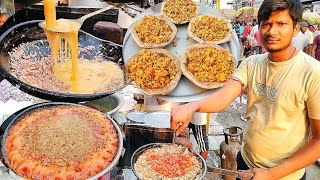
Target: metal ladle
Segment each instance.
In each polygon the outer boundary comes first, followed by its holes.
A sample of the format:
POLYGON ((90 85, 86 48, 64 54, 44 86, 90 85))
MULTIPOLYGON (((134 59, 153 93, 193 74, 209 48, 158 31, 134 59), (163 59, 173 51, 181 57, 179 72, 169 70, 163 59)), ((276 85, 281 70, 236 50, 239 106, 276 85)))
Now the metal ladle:
POLYGON ((88 18, 103 12, 113 8, 114 7, 110 5, 106 7, 93 12, 85 15, 77 19, 59 19, 56 21, 63 20, 63 22, 67 22, 68 23, 68 20, 70 23, 68 24, 77 24, 77 27, 74 27, 74 29, 66 28, 65 28, 67 24, 63 24, 61 27, 62 28, 49 28, 51 29, 46 28, 46 24, 45 21, 39 23, 39 26, 44 29, 47 30, 52 31, 50 32, 66 33, 71 31, 77 28, 80 29, 80 28, 85 20, 88 18))

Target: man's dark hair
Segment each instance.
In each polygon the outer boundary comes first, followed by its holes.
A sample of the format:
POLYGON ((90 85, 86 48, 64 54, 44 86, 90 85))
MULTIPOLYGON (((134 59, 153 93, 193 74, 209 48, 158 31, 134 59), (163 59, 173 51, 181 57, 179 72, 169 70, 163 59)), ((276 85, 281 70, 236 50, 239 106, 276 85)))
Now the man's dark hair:
POLYGON ((265 21, 268 20, 272 12, 287 10, 288 10, 294 26, 299 22, 302 20, 303 6, 300 0, 264 0, 260 7, 260 8, 258 12, 258 21, 259 27, 261 22, 261 21, 265 21))
POLYGON ((243 43, 248 40, 247 39, 246 37, 242 37, 241 40, 242 44, 243 43))

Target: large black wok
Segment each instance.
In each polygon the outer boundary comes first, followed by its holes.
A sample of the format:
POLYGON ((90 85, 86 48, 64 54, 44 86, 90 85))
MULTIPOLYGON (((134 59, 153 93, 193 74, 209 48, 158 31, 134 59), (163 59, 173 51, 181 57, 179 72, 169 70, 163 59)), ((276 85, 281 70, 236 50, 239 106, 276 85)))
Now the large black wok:
MULTIPOLYGON (((15 47, 19 46, 19 44, 39 40, 47 40, 43 30, 38 25, 39 22, 44 20, 32 20, 29 19, 36 19, 36 17, 43 17, 43 6, 31 6, 32 10, 27 8, 15 14, 0 28, 0 32, 6 30, 0 37, 0 74, 12 84, 19 88, 21 90, 31 95, 44 99, 52 101, 77 102, 87 101, 97 99, 114 93, 125 86, 125 85, 114 91, 105 92, 94 94, 79 94, 61 93, 43 89, 32 86, 21 81, 10 73, 9 65, 10 57, 8 53, 15 47), (25 22, 17 23, 24 20, 29 20, 25 22)), ((105 61, 112 61, 118 63, 125 73, 124 64, 122 60, 122 46, 97 38, 87 33, 91 31, 87 26, 92 26, 93 23, 99 20, 104 20, 103 15, 95 17, 99 19, 87 19, 88 23, 85 22, 82 29, 88 31, 79 30, 79 46, 91 46, 89 45, 97 46, 102 45, 103 48, 97 49, 95 50, 103 53, 105 61)), ((57 8, 57 18, 76 18, 86 13, 74 13, 75 10, 68 8, 57 8)), ((43 47, 40 50, 45 56, 51 53, 49 46, 43 47)), ((38 51, 37 49, 30 47, 26 53, 28 54, 32 51, 38 51)), ((91 52, 93 53, 86 58, 93 59, 96 52, 91 52)), ((113 19, 118 17, 116 12, 116 15, 112 15, 113 19)), ((107 16, 110 20, 110 16, 107 16)), ((80 69, 79 73, 81 73, 80 69)))
MULTIPOLYGON (((54 101, 59 101, 78 102, 96 99, 109 95, 114 93, 115 91, 106 92, 95 94, 77 94, 61 93, 48 90, 41 89, 27 84, 23 82, 14 76, 10 72, 9 63, 10 59, 9 52, 11 52, 12 48, 19 46, 19 44, 29 42, 33 42, 39 40, 45 40, 46 42, 46 37, 42 29, 37 24, 42 20, 34 20, 32 21, 28 21, 14 26, 5 32, 0 38, 0 73, 11 83, 16 86, 21 90, 29 94, 40 98, 49 100, 54 101)), ((124 73, 125 71, 124 64, 121 57, 122 52, 122 48, 119 46, 110 42, 99 39, 81 30, 79 32, 79 46, 95 46, 97 47, 102 44, 103 48, 96 48, 95 51, 90 54, 79 54, 79 56, 87 56, 87 59, 94 59, 98 51, 104 53, 104 61, 112 61, 118 63, 122 68, 124 73)), ((28 48, 25 52, 27 54, 31 54, 35 51, 41 51, 43 56, 49 56, 51 52, 48 43, 40 46, 40 50, 32 47, 28 48)), ((36 56, 35 59, 42 58, 37 56, 36 56)), ((81 68, 79 72, 81 74, 81 68)))
MULTIPOLYGON (((60 102, 49 102, 47 103, 43 103, 30 106, 23 109, 15 113, 8 118, 1 126, 0 130, 0 135, 2 136, 1 141, 1 154, 2 158, 1 159, 4 165, 6 165, 9 169, 10 167, 10 162, 8 158, 7 157, 7 153, 4 147, 4 145, 6 141, 7 136, 9 135, 10 131, 14 125, 18 123, 24 117, 29 115, 41 109, 44 109, 52 107, 61 106, 74 106, 79 107, 77 106, 83 107, 90 108, 85 106, 77 104, 60 102)), ((108 115, 104 114, 112 123, 114 126, 114 128, 117 132, 119 141, 117 153, 115 155, 113 160, 110 165, 97 174, 87 179, 93 180, 97 179, 101 176, 108 172, 115 166, 116 166, 121 155, 121 153, 123 146, 123 140, 122 133, 119 127, 115 121, 108 115)))

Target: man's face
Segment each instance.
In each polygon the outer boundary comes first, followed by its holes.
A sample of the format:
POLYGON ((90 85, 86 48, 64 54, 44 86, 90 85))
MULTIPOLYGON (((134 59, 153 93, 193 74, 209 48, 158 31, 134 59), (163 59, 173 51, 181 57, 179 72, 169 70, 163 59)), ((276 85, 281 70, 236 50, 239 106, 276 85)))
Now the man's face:
POLYGON ((301 32, 303 32, 303 33, 307 31, 309 29, 306 27, 301 27, 301 32))
POLYGON ((280 51, 289 47, 292 41, 292 37, 297 35, 298 31, 299 24, 298 24, 294 27, 293 28, 293 23, 288 10, 283 10, 285 11, 272 12, 268 20, 266 21, 261 21, 260 27, 259 31, 260 31, 261 42, 264 47, 270 52, 275 52, 280 51))

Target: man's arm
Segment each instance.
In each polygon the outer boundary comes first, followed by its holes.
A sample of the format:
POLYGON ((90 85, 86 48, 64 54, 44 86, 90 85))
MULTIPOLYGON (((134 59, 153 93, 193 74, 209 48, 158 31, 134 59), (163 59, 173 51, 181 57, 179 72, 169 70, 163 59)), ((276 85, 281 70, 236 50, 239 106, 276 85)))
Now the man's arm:
POLYGON ((191 119, 194 112, 218 112, 228 107, 235 98, 240 95, 242 86, 240 82, 235 80, 230 79, 221 89, 220 89, 216 92, 210 96, 204 99, 193 102, 187 104, 172 108, 171 115, 171 128, 173 129, 177 129, 176 133, 178 134, 184 130, 188 125, 191 119))
POLYGON ((315 54, 317 46, 316 44, 313 44, 311 54, 312 57, 315 58, 315 54))
POLYGON ((311 56, 315 58, 316 48, 317 50, 317 45, 319 44, 320 36, 316 36, 314 39, 314 40, 311 52, 311 56))
POLYGON ((262 179, 267 180, 275 179, 279 179, 287 175, 305 167, 315 162, 320 156, 320 120, 310 119, 309 119, 312 135, 312 139, 304 146, 284 162, 272 168, 266 169, 260 169, 256 168, 252 171, 255 173, 254 180, 258 180, 262 179))

